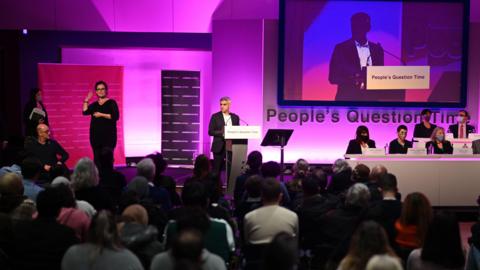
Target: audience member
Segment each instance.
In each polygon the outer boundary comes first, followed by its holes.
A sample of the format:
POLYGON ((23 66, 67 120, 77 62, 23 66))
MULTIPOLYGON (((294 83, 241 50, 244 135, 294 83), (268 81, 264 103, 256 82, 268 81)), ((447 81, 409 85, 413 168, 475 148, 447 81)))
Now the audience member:
POLYGON ((115 210, 112 200, 106 192, 98 186, 99 178, 98 171, 93 161, 88 158, 81 158, 77 163, 74 169, 72 176, 72 186, 75 192, 75 197, 79 200, 83 200, 89 203, 98 211, 103 209, 113 211, 115 210))
POLYGON ((244 222, 244 232, 245 242, 249 244, 266 244, 271 242, 275 235, 281 232, 285 232, 294 237, 298 238, 298 216, 293 212, 280 206, 279 205, 282 199, 282 196, 280 184, 276 179, 270 178, 266 178, 262 184, 262 196, 263 206, 245 215, 244 222))
POLYGON ((462 246, 459 225, 457 220, 454 214, 449 212, 438 212, 434 217, 428 229, 421 249, 416 249, 412 251, 408 258, 407 265, 407 270, 425 270, 464 269, 465 263, 465 258, 462 246))
POLYGON ((368 262, 366 268, 366 270, 403 270, 403 267, 400 260, 396 257, 388 255, 374 255, 368 262))
MULTIPOLYGON (((279 163, 272 161, 268 161, 270 162, 263 163, 261 167, 261 173, 264 178, 274 178, 278 180, 278 178, 282 172, 282 169, 279 163)), ((281 205, 285 207, 290 208, 291 206, 291 199, 288 192, 284 182, 280 182, 280 185, 282 193, 282 198, 281 205)))
POLYGON ((25 151, 29 156, 33 156, 39 159, 42 165, 43 171, 42 169, 41 180, 50 182, 52 179, 50 173, 55 166, 63 167, 64 170, 68 170, 64 164, 69 157, 69 155, 64 149, 57 141, 50 138, 50 131, 49 127, 45 124, 39 124, 36 129, 37 135, 34 140, 26 140, 25 147, 25 151))
POLYGON ((32 157, 28 157, 23 160, 21 168, 23 177, 24 195, 31 199, 31 200, 36 201, 37 196, 39 192, 40 192, 44 189, 36 184, 36 181, 39 179, 42 168, 41 161, 37 158, 32 157))
POLYGON ((263 155, 258 151, 253 151, 248 154, 247 160, 247 164, 245 172, 239 176, 237 178, 235 182, 234 195, 235 206, 237 207, 242 201, 245 191, 245 186, 247 179, 251 176, 256 175, 260 175, 261 173, 260 169, 262 165, 263 155))
POLYGON ((308 175, 309 171, 309 165, 307 161, 303 159, 298 159, 293 167, 293 176, 292 180, 288 182, 286 186, 290 197, 292 201, 292 209, 296 209, 303 199, 302 182, 308 175))
POLYGON ((346 161, 342 159, 337 159, 334 163, 332 167, 333 174, 330 185, 328 187, 328 192, 335 195, 339 195, 345 192, 349 187, 353 185, 352 178, 352 169, 346 161))
POLYGON ((263 269, 268 270, 293 270, 297 269, 298 261, 298 251, 297 238, 296 238, 288 233, 283 232, 276 235, 271 242, 266 248, 264 253, 264 265, 263 269))
POLYGON ((9 172, 14 172, 21 175, 21 166, 22 162, 26 157, 26 153, 24 150, 24 141, 23 137, 19 136, 10 136, 6 145, 4 149, 2 149, 3 145, 0 144, 0 154, 1 152, 0 161, 0 166, 2 166, 0 169, 0 177, 9 172))
POLYGON ((22 178, 20 175, 11 172, 6 174, 0 178, 0 213, 3 213, 9 215, 25 200, 24 191, 24 187, 22 182, 22 178))
POLYGON ((119 204, 122 192, 126 185, 126 181, 125 176, 114 168, 114 151, 110 148, 106 147, 101 149, 99 157, 99 162, 100 166, 99 171, 99 187, 100 187, 107 192, 115 205, 119 204))
POLYGON ((211 170, 210 161, 206 155, 200 155, 196 157, 193 170, 193 176, 186 180, 185 184, 192 181, 197 181, 203 184, 206 188, 210 202, 211 203, 218 203, 218 201, 222 196, 222 189, 219 176, 213 176, 211 170))
POLYGON ((108 211, 102 210, 94 216, 88 234, 87 243, 72 246, 67 251, 61 262, 62 270, 69 270, 98 269, 107 270, 143 270, 140 260, 130 251, 122 246, 120 240, 114 218, 108 211))
POLYGON ((85 201, 81 200, 77 200, 75 197, 74 190, 71 184, 70 180, 65 177, 61 176, 59 176, 52 180, 50 186, 55 187, 59 186, 60 185, 64 185, 68 187, 72 192, 73 197, 75 198, 75 202, 76 208, 77 208, 82 211, 90 218, 92 218, 96 213, 96 211, 94 207, 89 203, 85 201))
POLYGON ((61 208, 62 206, 60 213, 57 218, 57 222, 71 228, 75 231, 76 237, 82 242, 86 240, 87 232, 90 225, 90 218, 84 211, 77 209, 76 201, 74 197, 73 192, 70 187, 64 184, 60 184, 55 187, 57 190, 60 198, 61 208))
POLYGON ((263 177, 259 175, 251 175, 247 180, 245 184, 245 194, 243 198, 235 209, 235 216, 237 219, 238 227, 240 235, 240 239, 244 240, 243 233, 244 233, 243 228, 243 224, 245 215, 250 212, 261 207, 262 205, 262 197, 261 199, 262 191, 262 187, 263 177))
POLYGON ((176 187, 176 182, 171 176, 163 175, 166 169, 168 164, 164 159, 161 153, 156 152, 156 153, 148 155, 147 158, 151 158, 155 165, 155 177, 153 182, 154 186, 164 187, 168 192, 171 200, 172 206, 176 207, 181 205, 181 200, 179 195, 176 190, 177 186, 176 187))
POLYGON ((355 232, 351 240, 350 247, 347 255, 341 262, 338 268, 340 270, 363 270, 372 256, 377 255, 385 255, 396 256, 389 244, 388 239, 384 230, 380 225, 372 221, 366 221, 360 225, 358 229, 355 232))
POLYGON ((170 270, 179 269, 183 270, 187 269, 218 270, 226 270, 225 262, 218 256, 209 252, 208 250, 204 248, 204 238, 202 234, 206 233, 206 231, 201 231, 187 227, 180 230, 175 238, 172 242, 172 247, 169 251, 156 255, 152 262, 150 269, 153 270, 170 270), (187 268, 186 266, 190 266, 192 268, 187 268))
POLYGON ((397 233, 395 241, 398 249, 397 252, 400 257, 405 261, 412 250, 422 247, 425 238, 426 232, 432 218, 432 210, 429 200, 421 193, 415 192, 408 195, 407 196, 404 201, 400 218, 395 224, 395 228, 397 233))
POLYGON ((166 211, 170 210, 172 208, 169 194, 167 190, 161 186, 156 186, 153 184, 155 177, 155 171, 156 167, 152 159, 148 158, 143 158, 137 165, 137 176, 145 177, 148 181, 149 194, 148 195, 151 199, 153 203, 159 205, 166 211))
POLYGON ((359 164, 354 167, 352 174, 352 181, 356 183, 361 183, 366 184, 369 182, 370 168, 364 164, 359 164))
POLYGON ((371 201, 374 201, 373 202, 382 200, 382 194, 380 188, 380 184, 382 177, 388 173, 388 172, 386 167, 382 165, 375 165, 370 172, 369 179, 367 183, 367 187, 369 188, 371 196, 371 201))
POLYGON ((38 217, 32 221, 17 222, 13 228, 13 252, 11 252, 14 269, 60 269, 60 263, 65 252, 72 245, 78 243, 75 233, 71 228, 60 224, 56 221, 61 209, 61 205, 60 196, 57 190, 52 188, 48 188, 38 194, 37 205, 38 217))
POLYGON ((135 254, 140 260, 145 269, 148 269, 152 260, 155 255, 163 250, 163 246, 158 240, 158 232, 157 228, 148 224, 148 215, 146 209, 137 203, 126 208, 121 215, 121 223, 118 224, 119 233, 122 244, 135 254))

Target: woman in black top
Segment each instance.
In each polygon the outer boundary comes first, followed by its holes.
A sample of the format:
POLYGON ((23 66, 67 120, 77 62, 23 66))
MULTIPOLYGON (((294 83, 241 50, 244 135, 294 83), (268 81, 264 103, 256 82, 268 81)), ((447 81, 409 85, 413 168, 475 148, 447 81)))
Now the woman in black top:
POLYGON ((389 145, 389 154, 406 154, 408 150, 408 148, 412 148, 412 142, 406 140, 407 132, 408 131, 406 126, 404 125, 399 125, 397 129, 397 139, 392 140, 389 145))
POLYGON ((428 149, 432 148, 433 150, 433 154, 452 154, 453 152, 453 147, 451 143, 449 141, 445 140, 445 132, 444 128, 440 127, 436 127, 431 136, 431 141, 426 144, 426 148, 428 149))
POLYGON ((91 115, 90 130, 90 142, 94 155, 94 161, 98 169, 101 170, 100 161, 100 156, 103 149, 108 148, 113 152, 117 142, 117 130, 116 123, 119 118, 119 112, 117 104, 114 99, 108 99, 108 86, 104 81, 100 81, 95 84, 95 90, 98 100, 88 105, 89 101, 94 94, 90 91, 83 103, 83 115, 91 115))
POLYGON ((362 154, 362 149, 373 148, 375 148, 375 141, 369 139, 369 131, 367 127, 362 125, 357 128, 356 133, 356 138, 354 139, 349 141, 349 144, 347 148, 346 154, 362 154))
POLYGON ((25 136, 36 136, 36 129, 39 124, 43 123, 49 126, 47 112, 44 105, 42 101, 42 91, 38 88, 33 88, 31 91, 31 95, 29 100, 26 105, 24 111, 24 121, 26 130, 25 131, 25 136), (43 117, 38 114, 34 115, 33 114, 31 119, 30 117, 34 108, 44 112, 45 116, 43 117))
POLYGON ((430 138, 431 135, 433 130, 438 126, 435 125, 430 123, 430 122, 432 111, 428 109, 424 109, 421 113, 422 118, 422 122, 418 124, 415 125, 413 138, 430 138))

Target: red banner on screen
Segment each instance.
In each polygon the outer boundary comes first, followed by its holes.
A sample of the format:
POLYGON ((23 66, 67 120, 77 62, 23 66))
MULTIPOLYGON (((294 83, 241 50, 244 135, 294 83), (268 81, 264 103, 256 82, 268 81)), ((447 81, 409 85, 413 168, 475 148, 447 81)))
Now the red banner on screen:
POLYGON ((90 116, 82 116, 82 103, 89 91, 93 91, 95 82, 102 80, 106 82, 109 88, 108 95, 117 102, 120 113, 120 118, 117 123, 117 144, 114 155, 116 165, 120 165, 125 164, 124 139, 123 132, 123 66, 115 66, 79 65, 63 64, 38 64, 38 69, 39 87, 43 92, 44 103, 49 116, 49 123, 53 138, 57 140, 65 149, 70 155, 67 165, 72 168, 79 159, 83 157, 88 157, 93 159, 93 155, 89 141, 89 134, 90 116))

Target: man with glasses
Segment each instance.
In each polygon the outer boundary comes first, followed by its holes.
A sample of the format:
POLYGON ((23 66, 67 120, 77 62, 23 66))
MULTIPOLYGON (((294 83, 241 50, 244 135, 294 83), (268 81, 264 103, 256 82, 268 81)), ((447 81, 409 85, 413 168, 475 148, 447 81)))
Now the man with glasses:
POLYGON ((469 133, 475 133, 475 129, 474 126, 470 125, 467 124, 470 119, 470 117, 469 113, 465 110, 460 110, 457 116, 457 120, 458 124, 450 125, 448 129, 449 133, 453 133, 454 138, 468 138, 469 133))

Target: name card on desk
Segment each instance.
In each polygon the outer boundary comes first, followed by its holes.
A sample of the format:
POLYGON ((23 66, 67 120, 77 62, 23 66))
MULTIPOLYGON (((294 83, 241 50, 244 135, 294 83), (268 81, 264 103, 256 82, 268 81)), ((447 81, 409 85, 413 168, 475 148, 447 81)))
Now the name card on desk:
POLYGON ((454 134, 452 133, 446 133, 445 135, 445 139, 450 141, 454 139, 454 134))
POLYGON ((407 153, 407 155, 412 156, 424 156, 428 153, 426 151, 427 149, 425 148, 408 148, 407 153))
POLYGON ((477 140, 479 140, 480 138, 480 134, 478 133, 470 133, 468 136, 468 138, 472 140, 472 141, 477 140))
POLYGON ((471 148, 454 148, 453 151, 453 155, 467 156, 471 156, 472 155, 473 157, 473 149, 471 148))
POLYGON ((367 148, 362 150, 362 155, 367 156, 385 156, 385 150, 382 148, 367 148))

